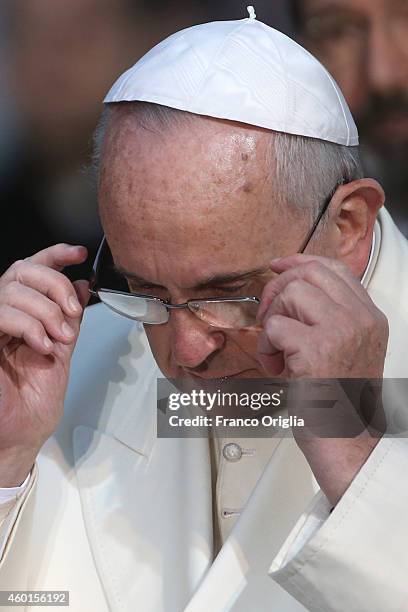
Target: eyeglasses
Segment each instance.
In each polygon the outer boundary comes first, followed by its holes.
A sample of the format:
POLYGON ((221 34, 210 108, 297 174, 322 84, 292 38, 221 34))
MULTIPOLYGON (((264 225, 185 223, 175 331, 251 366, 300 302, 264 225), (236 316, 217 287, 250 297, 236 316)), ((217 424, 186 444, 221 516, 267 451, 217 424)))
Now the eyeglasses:
MULTIPOLYGON (((124 276, 116 270, 111 252, 105 236, 100 245, 95 260, 90 285, 90 293, 99 298, 101 302, 118 314, 144 324, 155 325, 163 324, 168 322, 171 310, 187 309, 202 321, 211 326, 228 330, 248 329, 256 327, 256 318, 260 302, 259 298, 252 296, 225 298, 192 299, 182 304, 173 304, 154 296, 132 293, 124 276)), ((308 245, 329 205, 335 192, 342 182, 338 184, 325 201, 317 218, 298 252, 303 253, 308 245)))
POLYGON ((239 329, 253 327, 256 323, 256 316, 260 301, 257 297, 215 298, 197 299, 192 299, 182 304, 172 304, 155 296, 138 294, 130 292, 126 278, 115 269, 112 255, 105 237, 104 237, 98 250, 93 269, 90 285, 90 292, 113 311, 128 318, 145 324, 156 325, 163 324, 168 322, 171 310, 178 310, 186 308, 201 320, 212 326, 227 329, 239 329))

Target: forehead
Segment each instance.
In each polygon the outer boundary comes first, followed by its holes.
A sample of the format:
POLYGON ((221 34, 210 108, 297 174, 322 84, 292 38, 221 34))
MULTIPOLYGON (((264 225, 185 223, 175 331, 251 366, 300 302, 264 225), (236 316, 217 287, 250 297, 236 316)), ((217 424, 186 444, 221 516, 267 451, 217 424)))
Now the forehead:
POLYGON ((102 224, 116 264, 144 279, 163 286, 194 287, 204 278, 263 268, 274 257, 282 256, 293 249, 303 236, 305 229, 295 210, 288 210, 280 198, 274 177, 274 156, 270 132, 230 122, 204 118, 166 131, 142 129, 131 116, 118 117, 109 127, 104 142, 99 185, 99 203, 102 224))
MULTIPOLYGON (((99 197, 102 222, 112 248, 122 261, 130 253, 152 253, 156 261, 178 261, 178 266, 197 264, 204 261, 215 266, 234 257, 252 265, 260 260, 260 246, 265 237, 270 244, 274 224, 278 223, 281 214, 270 169, 270 134, 263 130, 217 120, 201 118, 173 129, 152 131, 142 128, 130 114, 115 118, 106 135, 102 164, 99 197)), ((139 267, 147 266, 140 256, 134 255, 131 262, 139 267)))
POLYGON ((157 163, 161 165, 159 172, 172 168, 172 174, 176 175, 180 167, 187 165, 196 168, 201 168, 202 173, 220 178, 232 178, 232 171, 242 176, 243 172, 247 173, 265 159, 266 147, 269 133, 267 130, 233 122, 186 114, 175 115, 175 119, 164 125, 162 118, 144 118, 127 107, 114 109, 108 124, 105 137, 102 169, 108 171, 104 174, 108 179, 122 181, 128 178, 121 170, 124 162, 133 175, 142 166, 142 174, 149 170, 148 182, 151 189, 155 188, 150 176, 157 168, 157 163))

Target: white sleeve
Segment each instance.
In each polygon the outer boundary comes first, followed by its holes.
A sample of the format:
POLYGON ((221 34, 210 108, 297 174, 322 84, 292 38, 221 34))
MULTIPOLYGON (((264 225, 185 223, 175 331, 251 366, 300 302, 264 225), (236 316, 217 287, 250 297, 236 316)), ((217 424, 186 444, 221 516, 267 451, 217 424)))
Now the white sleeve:
POLYGON ((269 575, 311 612, 341 612, 355 610, 359 612, 400 612, 407 609, 408 541, 408 439, 384 439, 380 441, 331 514, 327 499, 321 492, 316 495, 310 508, 299 521, 272 562, 269 575))
POLYGON ((20 486, 11 488, 0 488, 0 529, 5 519, 14 506, 17 504, 19 498, 22 496, 26 489, 30 480, 31 472, 30 472, 23 483, 20 486))
POLYGON ((6 550, 22 508, 26 500, 36 481, 38 469, 35 463, 33 468, 23 483, 19 487, 9 488, 0 488, 0 569, 2 564, 6 550))
POLYGON ((0 488, 0 506, 5 503, 15 499, 19 497, 24 491, 30 479, 31 471, 30 472, 23 483, 20 486, 11 488, 0 488))
POLYGON ((323 525, 330 515, 331 505, 321 490, 315 496, 309 506, 299 519, 295 526, 277 554, 271 566, 271 571, 276 571, 287 565, 301 550, 312 537, 323 525))

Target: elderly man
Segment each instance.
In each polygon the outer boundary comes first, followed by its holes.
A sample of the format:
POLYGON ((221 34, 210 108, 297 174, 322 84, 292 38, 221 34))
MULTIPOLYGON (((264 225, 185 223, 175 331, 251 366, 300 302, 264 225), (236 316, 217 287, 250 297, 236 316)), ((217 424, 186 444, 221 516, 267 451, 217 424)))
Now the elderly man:
POLYGON ((340 85, 358 125, 365 154, 363 158, 364 164, 369 172, 380 178, 391 201, 391 210, 400 228, 408 235, 408 188, 406 166, 408 150, 408 4, 403 0, 291 0, 287 3, 292 9, 294 24, 301 42, 325 65, 340 85))
POLYGON ((302 378, 374 378, 406 376, 404 352, 408 335, 407 290, 403 283, 408 246, 382 205, 385 196, 378 182, 363 177, 358 160, 356 128, 341 93, 326 70, 296 43, 256 20, 252 10, 249 19, 196 26, 164 40, 118 80, 108 95, 98 137, 100 213, 106 237, 100 249, 91 288, 116 314, 102 305, 87 309, 72 364, 64 414, 63 406, 70 363, 88 293, 86 282, 69 283, 60 270, 87 257, 82 247, 56 245, 12 266, 0 280, 1 378, 0 480, 1 541, 0 585, 2 590, 68 590, 72 610, 214 611, 403 610, 405 604, 405 551, 408 451, 405 440, 372 438, 366 429, 349 438, 245 438, 237 440, 198 438, 161 438, 156 435, 156 380, 161 375, 191 380, 277 377, 302 378), (144 323, 144 334, 134 320, 144 323))

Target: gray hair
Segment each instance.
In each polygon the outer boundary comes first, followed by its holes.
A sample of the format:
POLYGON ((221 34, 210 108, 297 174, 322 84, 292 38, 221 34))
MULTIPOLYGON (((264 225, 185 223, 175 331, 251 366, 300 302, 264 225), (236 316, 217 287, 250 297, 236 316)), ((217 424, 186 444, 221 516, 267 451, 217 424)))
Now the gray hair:
MULTIPOLYGON (((329 195, 334 192, 338 185, 362 178, 364 175, 357 146, 350 147, 317 139, 279 132, 271 131, 271 148, 267 159, 276 182, 280 201, 285 204, 300 208, 313 219, 329 195)), ((194 114, 153 103, 143 102, 121 102, 106 105, 94 135, 93 166, 96 178, 98 176, 104 139, 108 123, 112 113, 119 111, 130 112, 137 122, 146 130, 159 133, 172 128, 181 128, 198 117, 194 114)))

